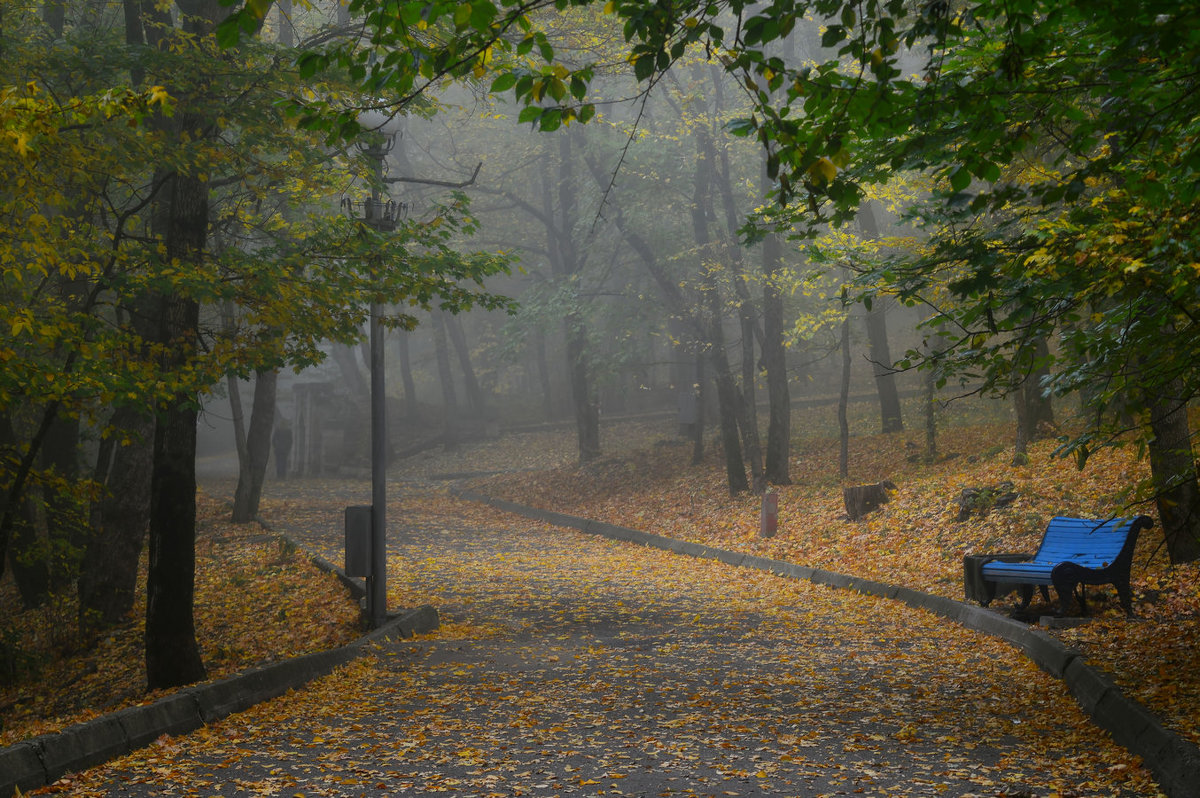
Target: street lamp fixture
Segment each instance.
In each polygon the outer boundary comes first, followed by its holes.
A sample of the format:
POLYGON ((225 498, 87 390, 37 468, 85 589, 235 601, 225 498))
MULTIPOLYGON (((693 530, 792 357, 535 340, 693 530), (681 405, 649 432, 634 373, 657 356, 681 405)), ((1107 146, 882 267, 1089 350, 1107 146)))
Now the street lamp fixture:
MULTIPOLYGON (((386 575, 386 541, 387 517, 386 467, 387 463, 386 386, 384 368, 382 305, 373 299, 370 309, 371 415, 371 471, 372 493, 370 520, 369 570, 367 578, 366 612, 372 628, 379 628, 387 621, 386 575)), ((397 134, 384 132, 382 124, 363 116, 363 127, 373 132, 368 141, 359 144, 359 149, 371 162, 374 174, 371 197, 358 203, 343 197, 342 209, 350 218, 359 220, 379 232, 393 232, 402 214, 407 213, 407 206, 390 199, 384 200, 380 196, 385 158, 395 145, 397 134)), ((377 258, 374 265, 377 271, 380 265, 377 258)))

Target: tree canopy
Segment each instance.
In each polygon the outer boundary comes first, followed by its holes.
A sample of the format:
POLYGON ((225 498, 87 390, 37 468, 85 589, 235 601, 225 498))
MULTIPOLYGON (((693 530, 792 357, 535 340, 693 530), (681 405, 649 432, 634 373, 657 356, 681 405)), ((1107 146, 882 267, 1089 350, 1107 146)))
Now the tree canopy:
MULTIPOLYGON (((1068 440, 1063 449, 1083 461, 1096 446, 1127 437, 1125 430, 1152 446, 1171 437, 1148 419, 1169 417, 1197 393, 1193 214, 1200 158, 1195 64, 1200 53, 1194 2, 1117 2, 834 0, 662 4, 648 0, 613 0, 602 7, 621 24, 633 76, 648 90, 689 52, 700 52, 741 83, 751 111, 728 128, 760 142, 782 225, 810 231, 851 219, 869 186, 918 172, 933 182, 928 198, 913 210, 930 241, 918 258, 909 254, 861 274, 864 294, 891 291, 908 303, 926 303, 947 344, 938 347, 937 369, 1003 392, 1022 380, 1017 371, 1043 373, 1046 357, 1055 364, 1038 391, 1081 394, 1093 412, 1091 429, 1068 440), (820 39, 815 57, 798 59, 787 44, 801 34, 820 39), (1022 356, 1050 336, 1056 342, 1041 359, 1022 356), (1157 345, 1168 334, 1174 346, 1157 345)), ((596 109, 589 92, 598 64, 555 46, 541 15, 589 0, 389 4, 365 0, 350 5, 363 22, 361 39, 306 51, 298 59, 302 75, 340 68, 386 107, 399 107, 429 86, 448 78, 481 80, 523 106, 518 118, 546 132, 593 117, 596 109)), ((353 127, 350 115, 325 99, 297 100, 293 111, 302 123, 334 136, 353 127)), ((226 23, 225 34, 251 26, 261 7, 252 4, 226 23)), ((1156 474, 1160 498, 1196 475, 1156 474)), ((1182 538, 1196 538, 1189 508, 1182 538)), ((1178 550, 1181 556, 1196 556, 1194 541, 1178 550)), ((1160 508, 1189 504, 1177 495, 1160 508)))

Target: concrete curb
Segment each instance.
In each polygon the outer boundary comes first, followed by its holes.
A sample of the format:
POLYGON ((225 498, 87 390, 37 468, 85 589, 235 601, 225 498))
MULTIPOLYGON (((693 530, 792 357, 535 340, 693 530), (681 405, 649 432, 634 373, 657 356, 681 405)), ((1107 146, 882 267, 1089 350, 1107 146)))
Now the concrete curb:
POLYGON ((343 569, 315 554, 310 554, 310 561, 318 568, 335 576, 347 590, 355 601, 362 601, 366 596, 365 580, 348 576, 343 569))
POLYGON ((186 733, 302 686, 342 665, 370 652, 372 644, 385 639, 406 638, 438 628, 438 616, 435 607, 424 606, 398 616, 376 630, 341 648, 305 655, 258 668, 216 682, 183 689, 150 704, 123 709, 52 734, 42 735, 0 750, 0 796, 10 796, 52 783, 65 774, 92 767, 150 744, 161 736, 186 733))
POLYGON ((719 549, 559 513, 537 509, 461 489, 451 489, 457 496, 525 517, 603 537, 635 543, 703 559, 710 559, 824 585, 899 601, 955 621, 968 628, 1003 639, 1018 648, 1043 670, 1063 681, 1082 709, 1119 744, 1142 759, 1169 798, 1200 798, 1200 748, 1166 728, 1141 704, 1125 696, 1108 677, 1088 665, 1078 651, 1070 648, 1044 632, 978 606, 906 588, 766 558, 719 549))

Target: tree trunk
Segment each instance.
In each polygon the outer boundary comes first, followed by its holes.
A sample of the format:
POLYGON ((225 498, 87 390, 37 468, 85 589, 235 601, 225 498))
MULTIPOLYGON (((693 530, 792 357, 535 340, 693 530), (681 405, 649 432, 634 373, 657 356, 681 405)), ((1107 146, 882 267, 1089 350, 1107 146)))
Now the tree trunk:
POLYGON ((695 466, 703 462, 705 449, 704 438, 705 425, 707 413, 706 369, 704 356, 700 354, 694 357, 694 373, 691 388, 695 398, 695 417, 690 429, 692 444, 692 451, 691 464, 695 466))
POLYGON ((449 451, 456 449, 458 442, 458 433, 457 428, 459 412, 457 394, 450 362, 449 347, 445 325, 445 313, 439 309, 432 312, 432 325, 436 358, 444 408, 443 445, 449 451))
POLYGON ((248 454, 246 450, 246 430, 244 409, 240 389, 240 379, 237 375, 229 374, 226 380, 227 390, 230 407, 230 418, 233 429, 235 448, 239 465, 239 480, 242 473, 247 467, 248 461, 248 454))
POLYGON ((244 448, 246 457, 241 456, 243 447, 239 447, 239 479, 235 490, 234 503, 231 519, 232 523, 249 523, 257 517, 272 444, 272 435, 275 425, 275 410, 277 393, 278 371, 274 369, 256 372, 255 390, 249 427, 244 448))
POLYGON ((781 244, 777 235, 770 234, 763 241, 763 315, 764 337, 762 348, 762 361, 766 371, 769 408, 769 415, 764 469, 767 481, 776 485, 791 485, 789 471, 791 411, 784 341, 784 307, 783 296, 777 281, 781 258, 781 244))
POLYGON ((462 325, 458 317, 452 314, 445 314, 444 320, 450 341, 454 348, 463 374, 465 390, 469 407, 477 416, 482 417, 486 411, 484 395, 471 363, 470 352, 462 325))
POLYGON ((1032 439, 1029 406, 1027 399, 1028 386, 1019 386, 1013 391, 1012 395, 1016 419, 1016 435, 1014 447, 1014 454, 1011 464, 1015 467, 1029 465, 1028 444, 1032 439))
POLYGON ((278 24, 277 43, 283 47, 289 48, 294 46, 295 34, 294 27, 292 23, 293 5, 293 0, 278 0, 277 4, 278 16, 278 24))
MULTIPOLYGON (((196 489, 195 466, 197 412, 193 394, 181 393, 166 407, 159 410, 155 433, 149 531, 149 562, 145 640, 148 687, 152 690, 190 684, 206 677, 196 640, 193 614, 196 518, 196 489)), ((173 372, 188 358, 198 332, 199 308, 195 301, 180 297, 162 297, 160 301, 161 337, 157 340, 168 348, 163 371, 173 372)), ((190 207, 198 197, 177 196, 183 206, 190 207)), ((179 195, 199 190, 197 186, 176 189, 179 195)), ((199 221, 198 217, 180 213, 176 219, 199 221)), ((171 182, 195 182, 177 176, 171 182)), ((207 201, 196 203, 207 209, 207 201)))
POLYGON ((87 527, 87 509, 72 489, 79 482, 80 424, 78 419, 58 415, 50 427, 41 450, 41 465, 44 472, 55 475, 64 482, 62 487, 47 486, 42 489, 45 505, 46 534, 49 547, 47 562, 51 594, 67 593, 77 580, 79 561, 86 545, 87 527))
POLYGON ((346 388, 350 392, 351 400, 356 406, 365 407, 369 402, 369 386, 361 368, 358 363, 358 358, 355 351, 351 346, 340 343, 333 343, 330 348, 331 356, 340 372, 346 388))
MULTIPOLYGON (((600 457, 599 408, 592 377, 587 326, 583 313, 575 310, 565 317, 565 351, 577 432, 580 463, 586 463, 600 457)), ((559 136, 557 191, 544 191, 545 215, 554 222, 547 227, 552 266, 559 278, 574 278, 581 272, 585 255, 579 252, 573 237, 577 207, 574 171, 573 132, 559 136)))
MULTIPOLYGON (((205 671, 196 640, 193 613, 196 522, 196 480, 195 471, 197 403, 195 388, 185 387, 157 408, 149 522, 149 561, 145 647, 147 677, 149 689, 180 686, 204 679, 205 671)), ((162 242, 165 261, 186 267, 198 264, 204 257, 208 238, 209 184, 202 170, 181 171, 164 165, 156 176, 162 186, 151 207, 151 230, 162 242)), ((147 298, 156 330, 151 342, 161 347, 160 372, 185 380, 199 349, 199 303, 188 295, 151 293, 147 298)), ((209 38, 217 22, 229 12, 216 0, 177 0, 184 36, 209 38)), ((158 117, 154 124, 181 144, 215 134, 213 121, 189 113, 183 101, 172 118, 158 117)), ((170 47, 175 34, 169 26, 142 25, 147 44, 157 48, 170 47)), ((142 6, 143 12, 161 22, 166 12, 150 3, 142 6)))
POLYGON ((109 422, 112 433, 101 442, 95 470, 95 481, 105 487, 106 495, 94 505, 92 517, 92 533, 84 557, 79 581, 80 621, 82 627, 115 625, 123 621, 133 607, 136 595, 139 562, 145 539, 150 508, 150 494, 154 453, 154 420, 130 407, 118 407, 109 422))
POLYGON ((1035 362, 1030 381, 1031 394, 1028 398, 1029 405, 1033 412, 1032 428, 1036 438, 1044 437, 1043 430, 1051 428, 1055 425, 1055 418, 1052 400, 1042 389, 1042 385, 1050 373, 1050 358, 1048 344, 1045 337, 1038 337, 1034 343, 1035 362))
MULTIPOLYGON (((28 487, 6 484, 3 496, 3 511, 6 537, 0 550, 0 565, 8 564, 24 608, 31 609, 41 606, 48 600, 50 592, 50 573, 44 545, 39 535, 36 515, 28 487)), ((20 446, 11 415, 7 412, 0 412, 0 451, 17 452, 20 446)), ((17 476, 4 471, 3 476, 6 483, 15 481, 17 476)), ((26 454, 25 462, 32 466, 35 459, 26 454)), ((49 423, 43 422, 43 429, 49 430, 49 423)))
POLYGON ((1156 499, 1170 560, 1174 564, 1200 560, 1200 494, 1185 401, 1180 398, 1181 386, 1177 378, 1165 391, 1154 394, 1149 406, 1152 437, 1148 447, 1152 479, 1156 489, 1156 499))
MULTIPOLYGON (((714 280, 706 286, 710 327, 708 347, 708 354, 713 366, 718 405, 719 425, 726 468, 728 490, 731 496, 748 491, 750 486, 747 481, 739 435, 739 395, 728 360, 724 335, 721 297, 714 280)), ((702 423, 697 426, 702 429, 702 423)))
POLYGON ((400 369, 405 398, 405 413, 407 420, 411 423, 416 423, 419 419, 419 406, 412 369, 410 346, 410 332, 406 330, 398 330, 396 336, 398 340, 399 360, 400 369))
POLYGON ((542 408, 543 416, 547 421, 560 417, 554 400, 550 376, 549 362, 547 357, 545 335, 539 331, 534 334, 534 355, 538 378, 542 396, 542 408))
POLYGON ((848 476, 849 442, 848 405, 850 388, 851 374, 850 331, 850 315, 847 308, 847 315, 842 325, 841 338, 842 370, 838 407, 839 433, 839 476, 844 479, 848 476))
MULTIPOLYGON (((149 563, 145 636, 145 657, 149 689, 175 687, 204 679, 205 671, 196 640, 193 613, 196 522, 196 395, 183 389, 158 409, 156 419, 149 524, 149 563)), ((153 210, 152 228, 163 240, 166 260, 187 264, 203 259, 208 230, 208 185, 204 178, 167 172, 153 210)), ((160 373, 183 378, 195 354, 199 335, 199 303, 188 296, 152 294, 146 300, 154 330, 150 341, 161 348, 160 373)), ((167 126, 174 135, 198 135, 201 121, 179 113, 167 126)))
MULTIPOLYGON (((877 296, 866 314, 866 323, 871 360, 881 409, 881 432, 886 433, 903 431, 901 407, 889 345, 886 321, 886 314, 889 304, 885 297, 877 296)), ((879 238, 879 228, 872 203, 865 202, 859 207, 858 222, 865 238, 874 240, 879 238)))
POLYGON ((753 322, 752 318, 748 318, 743 310, 740 317, 742 340, 742 389, 739 393, 738 400, 742 415, 739 420, 745 457, 751 472, 751 486, 754 494, 762 494, 766 489, 767 482, 763 462, 760 437, 758 429, 754 380, 755 376, 754 369, 753 322))
POLYGON ((50 575, 44 540, 39 534, 31 497, 23 495, 18 506, 12 509, 12 525, 8 551, 9 566, 24 608, 28 610, 43 606, 48 601, 50 594, 50 575))
POLYGON ((924 408, 925 430, 925 459, 927 463, 935 463, 938 458, 936 432, 936 387, 937 379, 934 369, 930 368, 926 373, 925 384, 924 408))
POLYGON ((1050 398, 1042 395, 1042 378, 1049 373, 1049 353, 1045 337, 1039 337, 1030 342, 1026 342, 1017 349, 1013 359, 1013 398, 1017 424, 1013 465, 1023 465, 1028 463, 1027 445, 1043 436, 1040 429, 1045 425, 1053 425, 1054 417, 1050 398))
POLYGON ((1051 397, 1043 395, 1042 386, 1043 378, 1049 374, 1049 355, 1047 342, 1043 336, 1021 347, 1014 359, 1015 380, 1018 384, 1015 399, 1021 403, 1018 409, 1018 423, 1024 426, 1018 430, 1018 436, 1023 437, 1025 442, 1031 442, 1043 437, 1042 430, 1055 425, 1051 397))
MULTIPOLYGON (((727 147, 717 148, 712 136, 706 132, 701 138, 702 152, 710 166, 712 186, 720 197, 726 224, 722 233, 723 247, 731 273, 733 289, 738 299, 738 317, 741 334, 741 387, 738 398, 740 410, 739 423, 741 430, 745 459, 750 468, 752 489, 755 494, 764 493, 767 482, 757 415, 755 339, 762 340, 762 332, 744 275, 743 262, 743 250, 738 240, 738 233, 743 220, 735 201, 727 147)), ((723 76, 720 68, 709 65, 709 72, 714 82, 714 105, 716 113, 720 114, 723 104, 723 76)))
POLYGON ((887 302, 882 298, 876 298, 872 308, 866 314, 866 322, 872 367, 880 405, 881 417, 881 431, 885 434, 904 430, 901 405, 891 358, 886 321, 887 302))
POLYGON ((880 483, 847 487, 843 491, 844 504, 850 520, 856 521, 890 501, 889 489, 894 489, 894 484, 889 481, 884 481, 880 483))
MULTIPOLYGON (((738 407, 738 393, 726 361, 723 367, 723 373, 719 372, 715 379, 718 399, 718 411, 729 494, 735 496, 750 490, 742 457, 737 411, 738 407)), ((714 354, 714 359, 720 357, 714 354)))
POLYGON ((724 302, 716 276, 707 219, 711 210, 712 165, 709 161, 712 148, 704 145, 706 130, 700 127, 697 131, 697 159, 691 215, 694 237, 703 274, 701 283, 707 321, 707 351, 713 367, 718 404, 719 425, 726 468, 728 490, 732 496, 749 490, 742 454, 739 432, 739 419, 742 415, 739 405, 739 396, 728 358, 724 333, 724 302))
POLYGON ((577 314, 570 314, 566 321, 566 349, 577 434, 580 463, 586 463, 599 458, 601 451, 599 435, 599 406, 590 384, 586 332, 577 314))
POLYGON ((756 495, 765 492, 767 480, 764 467, 761 440, 758 427, 756 389, 756 366, 754 340, 756 323, 752 307, 748 301, 741 301, 739 305, 739 321, 741 332, 741 389, 739 399, 742 414, 740 420, 745 456, 751 471, 752 490, 756 495))

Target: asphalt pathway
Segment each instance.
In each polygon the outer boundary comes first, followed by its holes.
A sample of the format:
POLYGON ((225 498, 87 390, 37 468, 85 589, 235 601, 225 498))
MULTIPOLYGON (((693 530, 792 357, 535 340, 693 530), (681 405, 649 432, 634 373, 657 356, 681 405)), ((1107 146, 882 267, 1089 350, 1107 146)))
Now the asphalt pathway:
MULTIPOLYGON (((74 777, 59 789, 79 795, 478 796, 813 796, 818 795, 1095 796, 1156 794, 1147 772, 1087 721, 1061 684, 1000 642, 904 605, 538 525, 471 507, 455 507, 448 496, 426 493, 398 497, 389 509, 391 605, 403 606, 422 596, 440 609, 443 629, 420 640, 393 643, 298 692, 74 777)), ((286 531, 334 561, 340 560, 340 515, 322 523, 319 511, 286 531)))

